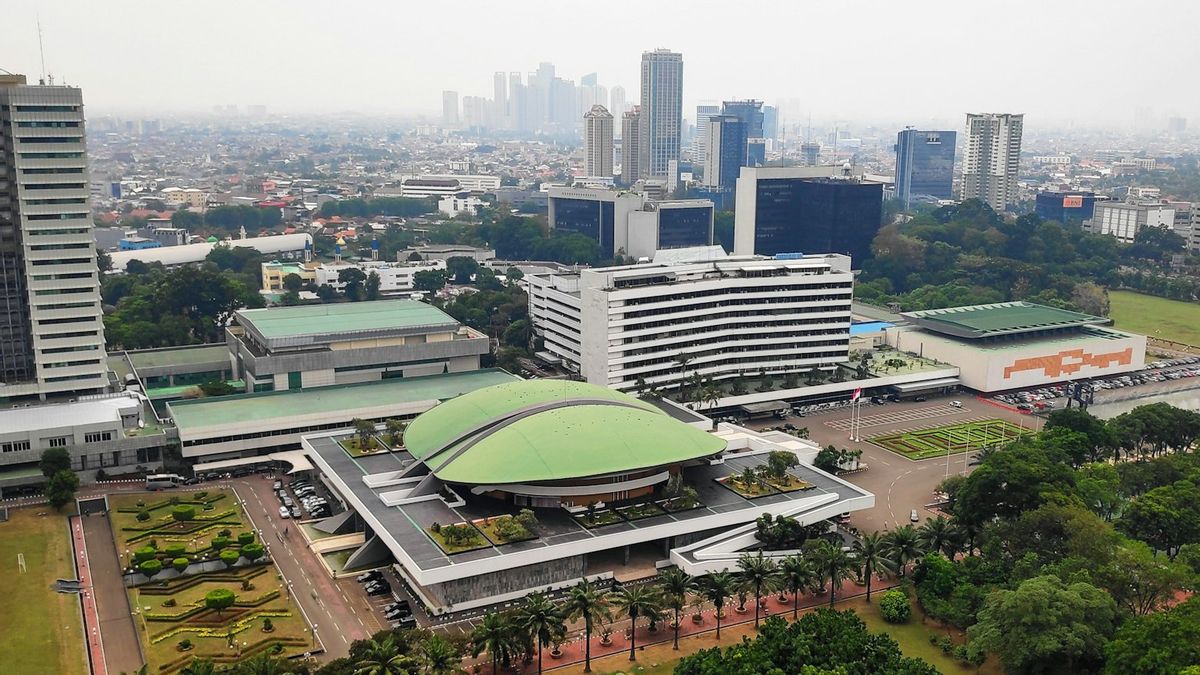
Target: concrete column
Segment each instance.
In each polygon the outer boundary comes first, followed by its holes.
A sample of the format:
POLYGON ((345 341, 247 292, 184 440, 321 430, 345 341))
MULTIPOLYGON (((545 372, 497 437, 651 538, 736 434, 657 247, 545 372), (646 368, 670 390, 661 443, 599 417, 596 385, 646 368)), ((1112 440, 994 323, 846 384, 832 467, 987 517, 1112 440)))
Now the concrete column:
POLYGON ((626 544, 623 548, 623 565, 628 566, 630 559, 630 546, 626 544))

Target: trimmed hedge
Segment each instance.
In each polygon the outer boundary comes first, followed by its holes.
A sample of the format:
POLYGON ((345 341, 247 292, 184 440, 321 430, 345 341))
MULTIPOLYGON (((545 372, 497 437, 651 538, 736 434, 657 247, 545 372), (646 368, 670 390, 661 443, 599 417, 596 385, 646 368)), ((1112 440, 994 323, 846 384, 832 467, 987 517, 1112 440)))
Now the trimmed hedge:
POLYGON ((887 622, 895 624, 906 623, 911 617, 912 610, 910 600, 904 592, 893 588, 883 594, 879 602, 880 614, 887 622))
POLYGON ((139 571, 146 575, 147 577, 152 578, 161 572, 163 568, 162 562, 156 559, 149 559, 141 562, 138 566, 139 571))
POLYGON ((265 548, 262 544, 256 543, 250 543, 241 547, 241 555, 252 561, 259 559, 265 554, 265 548))
POLYGON ((253 543, 255 540, 255 534, 252 532, 243 532, 238 534, 237 538, 237 542, 242 546, 253 543))

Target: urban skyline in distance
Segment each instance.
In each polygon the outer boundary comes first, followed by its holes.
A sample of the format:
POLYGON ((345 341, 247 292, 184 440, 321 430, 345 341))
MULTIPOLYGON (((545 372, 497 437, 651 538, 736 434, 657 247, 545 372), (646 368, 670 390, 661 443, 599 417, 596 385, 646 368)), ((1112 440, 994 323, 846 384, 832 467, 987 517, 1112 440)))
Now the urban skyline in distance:
POLYGON ((996 7, 939 2, 873 8, 869 20, 858 19, 840 7, 761 6, 741 13, 722 13, 719 28, 708 21, 719 6, 700 2, 687 14, 665 6, 637 6, 637 23, 625 20, 635 5, 620 2, 585 17, 565 7, 540 3, 519 14, 484 3, 466 3, 453 34, 404 27, 433 25, 436 10, 372 7, 333 13, 314 3, 257 2, 240 9, 237 21, 175 5, 156 9, 156 18, 171 31, 140 31, 137 40, 116 40, 95 50, 97 36, 120 34, 141 4, 115 1, 106 12, 83 15, 64 2, 13 5, 1 30, 9 60, 0 66, 11 72, 39 75, 38 23, 40 19, 46 70, 61 81, 87 89, 92 110, 108 112, 200 112, 217 105, 264 105, 273 113, 345 113, 438 117, 442 89, 490 98, 492 72, 529 71, 545 60, 573 79, 595 72, 602 83, 636 91, 640 53, 662 47, 682 53, 688 65, 683 90, 685 112, 704 101, 754 97, 819 118, 901 121, 921 127, 942 126, 967 111, 1012 110, 1046 123, 1082 127, 1133 124, 1139 107, 1154 107, 1158 117, 1200 117, 1200 93, 1179 85, 1172 64, 1196 63, 1200 49, 1187 32, 1200 10, 1191 5, 1153 1, 1116 21, 1104 19, 1121 6, 1113 2, 1090 3, 1086 15, 1073 6, 1022 2, 996 7), (1121 43, 1139 35, 1154 35, 1156 51, 1104 59, 1103 69, 1068 55, 1103 57, 1099 45, 1121 43), (1121 82, 1137 82, 1140 90, 1171 89, 1172 97, 1152 103, 1127 96, 1121 82), (1051 43, 1034 39, 1037 26, 1075 26, 1055 33, 1051 43), (978 59, 1004 64, 981 75, 978 59), (220 49, 221 42, 253 48, 220 49), (805 36, 803 40, 780 39, 789 33, 805 36))

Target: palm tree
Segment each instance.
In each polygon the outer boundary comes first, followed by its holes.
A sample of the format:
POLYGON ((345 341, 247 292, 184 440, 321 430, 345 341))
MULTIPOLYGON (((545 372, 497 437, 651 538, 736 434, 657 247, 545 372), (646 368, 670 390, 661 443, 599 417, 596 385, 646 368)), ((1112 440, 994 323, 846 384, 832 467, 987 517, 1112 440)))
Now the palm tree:
POLYGON ((611 621, 611 614, 607 605, 607 592, 601 590, 586 579, 571 588, 563 608, 569 621, 583 618, 585 625, 585 665, 584 672, 591 672, 590 663, 590 644, 594 621, 611 621))
POLYGON ((639 617, 644 616, 654 621, 659 618, 662 605, 662 600, 657 588, 646 585, 624 586, 614 593, 613 604, 624 612, 631 619, 630 640, 630 661, 636 660, 635 652, 636 630, 636 624, 639 617))
POLYGON ((686 370, 688 365, 693 359, 692 355, 685 352, 681 352, 674 357, 675 363, 679 364, 681 375, 679 386, 679 392, 682 394, 687 381, 686 370))
POLYGON ((520 650, 520 641, 514 630, 512 622, 507 615, 490 612, 485 614, 482 620, 473 630, 470 638, 473 658, 486 651, 492 658, 492 673, 498 673, 501 661, 507 665, 510 661, 520 650))
POLYGON ((870 602, 872 582, 872 577, 877 573, 883 571, 891 572, 894 568, 888 555, 888 545, 886 540, 878 531, 866 535, 860 540, 855 542, 853 548, 856 560, 861 569, 866 581, 866 601, 870 602))
POLYGON ((710 408, 715 406, 722 398, 722 390, 716 386, 711 384, 704 387, 701 391, 700 399, 703 404, 707 404, 710 408))
POLYGON ((703 593, 709 601, 713 603, 716 610, 716 639, 720 640, 721 617, 726 600, 735 593, 736 580, 730 572, 722 571, 720 572, 712 573, 704 577, 701 585, 703 593))
POLYGON ((943 516, 939 515, 922 524, 918 530, 920 543, 926 551, 941 552, 948 558, 952 560, 960 547, 961 536, 956 524, 943 516))
POLYGON ((909 563, 922 555, 922 549, 918 533, 912 525, 906 525, 893 531, 887 535, 888 552, 897 569, 900 576, 904 576, 905 569, 909 563))
POLYGON ((672 567, 660 574, 661 587, 668 607, 674 611, 674 641, 673 648, 679 650, 680 614, 688 604, 687 595, 697 590, 696 580, 678 567, 672 567))
POLYGON ((537 649, 538 673, 542 674, 542 652, 543 648, 565 632, 561 609, 541 593, 533 593, 527 597, 525 604, 521 607, 517 614, 517 622, 527 633, 535 644, 537 649))
POLYGON ((465 672, 461 666, 461 655, 447 640, 439 635, 434 635, 421 643, 420 654, 421 672, 427 675, 454 675, 465 672))
POLYGON ((216 670, 214 663, 208 659, 194 658, 192 662, 181 671, 182 675, 216 675, 216 670))
POLYGON ((830 587, 829 591, 830 595, 829 604, 831 608, 835 602, 837 589, 855 567, 855 563, 840 546, 836 546, 825 540, 819 540, 812 550, 812 555, 820 579, 829 579, 830 587))
POLYGON ((781 566, 781 577, 786 588, 793 593, 793 621, 798 617, 798 604, 801 591, 810 588, 814 582, 817 574, 811 561, 798 555, 791 555, 783 560, 781 566))
POLYGON ((393 637, 389 636, 381 641, 370 640, 367 646, 367 652, 364 658, 355 664, 355 675, 406 675, 415 663, 411 657, 401 653, 396 644, 393 637))
POLYGON ((760 603, 765 590, 767 595, 778 587, 779 575, 778 564, 772 559, 764 558, 761 549, 755 557, 746 552, 740 556, 737 563, 742 578, 753 590, 755 602, 755 628, 759 628, 760 603))

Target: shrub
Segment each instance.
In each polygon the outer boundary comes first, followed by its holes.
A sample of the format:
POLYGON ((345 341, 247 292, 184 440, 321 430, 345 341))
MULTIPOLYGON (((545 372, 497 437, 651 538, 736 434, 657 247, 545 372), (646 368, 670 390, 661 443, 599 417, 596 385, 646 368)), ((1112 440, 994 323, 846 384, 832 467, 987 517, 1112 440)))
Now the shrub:
POLYGON ((171 558, 177 558, 183 556, 186 552, 186 544, 170 544, 164 548, 164 553, 171 558))
POLYGON ((207 491, 198 491, 193 494, 193 499, 196 501, 200 501, 204 499, 207 495, 207 491))
POLYGON ((282 653, 284 648, 282 643, 277 642, 271 647, 270 652, 273 654, 277 654, 282 653))
POLYGON ((223 529, 218 532, 218 536, 227 538, 231 536, 231 530, 227 529, 223 529))
POLYGON ((436 533, 440 533, 442 529, 440 523, 434 522, 430 527, 431 532, 436 533))
POLYGON ((140 522, 144 522, 150 519, 151 517, 150 513, 146 510, 142 510, 137 513, 136 518, 140 522))
POLYGON ((173 507, 171 513, 173 519, 177 522, 184 522, 192 520, 195 518, 196 510, 194 506, 190 505, 181 504, 173 507))
POLYGON ((948 654, 953 650, 954 644, 951 638, 947 635, 943 635, 937 639, 937 645, 944 654, 948 654))
POLYGON ((173 496, 168 499, 170 505, 176 505, 180 503, 180 498, 177 496, 173 496))
POLYGON ((181 573, 186 570, 190 563, 189 559, 185 557, 177 557, 172 560, 172 567, 177 571, 181 573))
POLYGON ((966 645, 958 645, 953 648, 952 653, 953 657, 958 660, 963 662, 967 662, 969 658, 966 645))
POLYGON ((250 532, 243 532, 238 534, 237 539, 238 543, 243 546, 249 544, 253 543, 255 539, 254 533, 250 532))
POLYGON ((190 650, 192 646, 192 642, 188 639, 183 639, 178 643, 178 647, 181 651, 185 651, 190 650))
POLYGON ((529 509, 521 509, 515 519, 521 525, 532 533, 536 527, 538 523, 537 519, 533 511, 529 509))
POLYGON ((264 546, 259 543, 250 543, 241 547, 241 555, 252 561, 263 557, 265 550, 264 546))
POLYGON ((221 535, 212 539, 211 546, 214 551, 220 551, 229 545, 229 538, 225 535, 221 535))
POLYGON ((148 560, 152 559, 156 556, 157 552, 156 548, 152 545, 147 545, 134 551, 134 562, 138 564, 148 560))
POLYGON ((145 502, 143 500, 139 500, 136 502, 136 506, 140 508, 145 506, 145 502))
POLYGON ((223 588, 219 588, 208 592, 205 597, 205 606, 210 609, 216 610, 219 616, 221 612, 234 604, 236 600, 236 596, 233 591, 223 588))
POLYGON ((162 607, 174 607, 177 605, 177 601, 173 596, 162 602, 162 607))
POLYGON ((234 566, 240 558, 242 556, 237 550, 228 550, 222 551, 219 555, 220 560, 228 567, 234 566))
POLYGON ((268 617, 263 620, 262 628, 264 632, 269 632, 273 630, 273 625, 271 619, 268 617))
POLYGON ((162 562, 156 559, 150 559, 142 562, 138 565, 138 569, 149 578, 152 578, 156 575, 161 572, 163 567, 162 562))
POLYGON ((883 618, 890 623, 905 623, 911 618, 911 604, 906 594, 902 591, 893 589, 884 593, 879 602, 880 613, 883 618))

